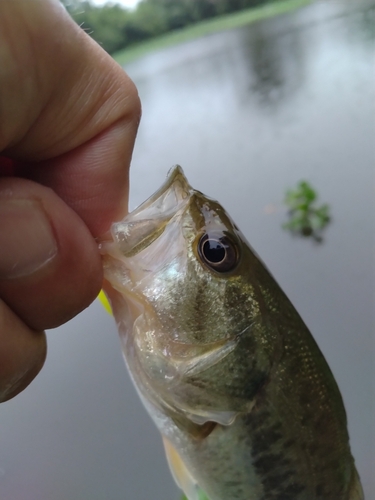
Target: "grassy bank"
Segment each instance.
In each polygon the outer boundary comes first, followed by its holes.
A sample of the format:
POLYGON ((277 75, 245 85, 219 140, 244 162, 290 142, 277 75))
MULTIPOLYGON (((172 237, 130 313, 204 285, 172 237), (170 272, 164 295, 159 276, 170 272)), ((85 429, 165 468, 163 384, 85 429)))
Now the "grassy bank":
POLYGON ((150 52, 154 51, 181 43, 213 33, 238 27, 250 24, 260 20, 276 16, 296 9, 308 4, 313 0, 282 0, 273 3, 267 4, 257 8, 254 8, 219 17, 187 27, 130 47, 116 53, 113 57, 120 65, 124 65, 129 62, 145 55, 150 52))

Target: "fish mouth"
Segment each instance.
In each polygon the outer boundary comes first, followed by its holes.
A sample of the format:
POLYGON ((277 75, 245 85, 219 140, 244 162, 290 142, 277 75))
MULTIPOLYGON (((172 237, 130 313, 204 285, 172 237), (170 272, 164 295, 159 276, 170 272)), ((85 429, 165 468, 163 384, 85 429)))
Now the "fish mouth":
POLYGON ((163 233, 167 225, 173 217, 187 206, 194 190, 188 182, 181 167, 177 164, 168 173, 167 179, 161 187, 150 197, 122 220, 113 224, 111 228, 111 234, 114 242, 118 249, 124 257, 132 257, 148 246, 163 233))
POLYGON ((124 220, 130 219, 135 220, 148 218, 150 215, 154 216, 160 213, 164 214, 177 209, 181 202, 187 199, 194 190, 190 185, 180 165, 176 165, 169 170, 166 180, 158 190, 139 206, 129 214, 127 216, 124 220))

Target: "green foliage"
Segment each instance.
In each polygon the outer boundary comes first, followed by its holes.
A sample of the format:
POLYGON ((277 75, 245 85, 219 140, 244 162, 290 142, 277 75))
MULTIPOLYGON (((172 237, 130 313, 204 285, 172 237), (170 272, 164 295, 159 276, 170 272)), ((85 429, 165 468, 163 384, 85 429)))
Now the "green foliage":
MULTIPOLYGON (((128 10, 115 3, 108 3, 101 7, 92 4, 90 0, 60 0, 76 22, 92 36, 105 50, 111 54, 121 49, 172 31, 176 31, 199 22, 213 18, 221 15, 259 6, 269 4, 271 0, 142 0, 134 11, 128 10)), ((274 3, 280 3, 280 0, 273 0, 274 3)))
POLYGON ((182 29, 163 34, 155 38, 148 39, 121 50, 113 55, 114 59, 122 66, 153 51, 159 50, 214 33, 225 30, 228 30, 251 24, 260 20, 281 15, 311 3, 313 0, 276 0, 271 4, 265 4, 258 7, 227 14, 195 23, 182 29))
POLYGON ((216 0, 216 6, 218 14, 228 13, 253 7, 256 7, 267 2, 263 0, 216 0))
POLYGON ((329 212, 329 206, 326 204, 319 206, 316 205, 317 197, 317 193, 307 181, 300 181, 295 190, 287 190, 285 197, 285 202, 289 209, 289 221, 283 225, 284 228, 291 231, 292 233, 306 237, 312 237, 318 242, 322 241, 322 232, 331 219, 329 212))
POLYGON ((107 4, 101 7, 94 5, 88 1, 84 0, 62 0, 68 11, 76 22, 95 40, 108 52, 112 53, 124 47, 130 40, 127 32, 127 28, 131 21, 132 15, 129 11, 124 9, 116 4, 107 4))
POLYGON ((165 33, 168 29, 168 23, 165 14, 162 9, 153 3, 142 1, 133 15, 132 25, 133 33, 133 41, 141 41, 145 39, 165 33))

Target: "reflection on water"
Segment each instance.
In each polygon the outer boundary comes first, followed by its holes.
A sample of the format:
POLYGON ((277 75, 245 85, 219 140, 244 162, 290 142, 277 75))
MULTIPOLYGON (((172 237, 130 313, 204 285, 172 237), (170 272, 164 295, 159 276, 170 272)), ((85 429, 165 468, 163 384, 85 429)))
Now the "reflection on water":
POLYGON ((370 5, 366 8, 360 8, 354 13, 352 17, 353 21, 351 24, 348 24, 348 28, 349 36, 351 36, 353 42, 358 41, 361 45, 369 47, 373 47, 373 42, 375 35, 375 10, 370 5))
POLYGON ((246 93, 251 98, 257 97, 260 105, 266 108, 275 106, 282 103, 286 103, 287 98, 293 95, 298 88, 302 84, 304 59, 300 49, 301 45, 300 34, 298 30, 288 32, 288 37, 283 40, 269 32, 270 24, 260 23, 250 28, 242 29, 244 67, 248 66, 248 75, 249 83, 246 93))
POLYGON ((129 65, 127 70, 136 83, 143 103, 143 116, 133 159, 131 193, 131 208, 140 203, 162 183, 169 167, 176 163, 182 165, 192 185, 223 204, 273 273, 306 322, 323 351, 338 381, 347 408, 352 447, 368 499, 375 490, 375 441, 373 407, 374 392, 373 233, 375 211, 373 189, 375 119, 373 111, 375 92, 373 67, 374 53, 374 0, 320 0, 294 13, 246 27, 217 34, 151 55, 129 65), (324 236, 324 245, 312 245, 304 238, 293 238, 281 228, 285 220, 284 193, 301 179, 308 179, 323 202, 328 200, 333 218, 324 236))

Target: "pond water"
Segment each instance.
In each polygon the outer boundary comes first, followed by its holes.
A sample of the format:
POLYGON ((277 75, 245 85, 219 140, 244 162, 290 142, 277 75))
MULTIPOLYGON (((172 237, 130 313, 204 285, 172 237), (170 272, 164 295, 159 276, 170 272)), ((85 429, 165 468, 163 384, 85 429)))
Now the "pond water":
POLYGON ((180 163, 193 186, 219 200, 226 208, 271 270, 306 322, 327 358, 340 386, 347 409, 352 446, 368 497, 375 491, 374 432, 374 275, 373 271, 375 131, 374 26, 374 2, 317 2, 295 13, 202 39, 152 55, 126 68, 137 84, 143 104, 143 115, 132 167, 132 205, 138 204, 162 182, 168 168, 175 163, 180 163), (332 223, 327 229, 323 244, 319 245, 310 240, 294 238, 280 227, 286 219, 286 209, 283 205, 284 192, 302 179, 307 179, 317 190, 321 201, 331 205, 332 223))
MULTIPOLYGON (((133 158, 131 178, 131 209, 159 188, 172 164, 181 163, 192 185, 223 204, 282 286, 311 330, 326 357, 342 391, 348 415, 352 448, 368 500, 375 490, 374 341, 374 189, 373 178, 375 158, 374 0, 329 0, 317 2, 294 13, 239 29, 213 35, 150 55, 125 67, 138 86, 143 105, 143 117, 133 158), (329 204, 332 217, 321 244, 293 236, 281 228, 288 216, 283 200, 286 189, 294 187, 301 180, 306 180, 318 191, 320 202, 329 204)), ((5 500, 63 500, 69 499, 112 500, 178 500, 180 496, 167 470, 159 436, 139 402, 123 366, 116 332, 112 321, 96 303, 84 313, 49 336, 49 355, 44 370, 24 393, 0 407, 0 499, 5 500)))

